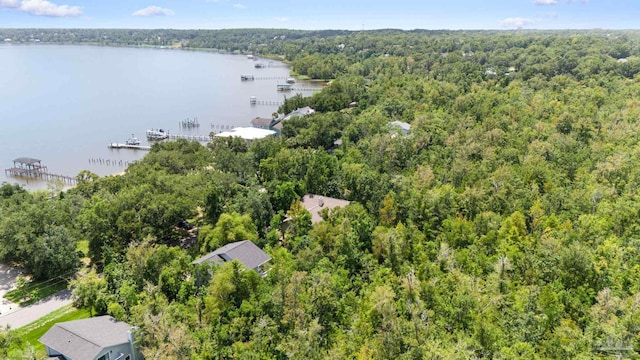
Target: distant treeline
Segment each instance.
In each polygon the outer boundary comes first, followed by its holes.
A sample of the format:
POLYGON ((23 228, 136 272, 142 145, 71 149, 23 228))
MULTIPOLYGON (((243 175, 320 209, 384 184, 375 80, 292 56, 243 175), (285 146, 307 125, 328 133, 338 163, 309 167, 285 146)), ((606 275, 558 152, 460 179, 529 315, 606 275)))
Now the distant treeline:
POLYGON ((318 79, 332 79, 349 74, 373 78, 384 75, 414 74, 447 81, 461 81, 468 84, 494 76, 509 74, 510 78, 529 79, 539 74, 547 78, 563 74, 583 79, 594 74, 610 72, 629 78, 640 72, 639 47, 635 46, 640 38, 640 31, 575 30, 555 31, 470 31, 420 30, 406 31, 391 29, 366 31, 322 30, 316 31, 272 29, 180 30, 160 29, 0 29, 0 39, 10 39, 12 43, 33 43, 92 44, 110 46, 146 46, 188 49, 209 49, 219 51, 278 57, 290 63, 295 73, 318 79), (461 73, 465 79, 452 79, 461 73))

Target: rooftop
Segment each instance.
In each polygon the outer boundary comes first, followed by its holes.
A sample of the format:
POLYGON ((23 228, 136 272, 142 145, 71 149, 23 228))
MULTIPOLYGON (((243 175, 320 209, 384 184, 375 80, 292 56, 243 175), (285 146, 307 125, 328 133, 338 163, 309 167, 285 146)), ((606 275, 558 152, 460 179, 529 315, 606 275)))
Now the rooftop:
POLYGON ((228 131, 222 132, 214 135, 217 137, 238 137, 242 138, 246 140, 250 140, 261 139, 276 134, 276 132, 272 130, 258 128, 252 127, 238 127, 228 131))
POLYGON ((284 120, 288 120, 293 117, 301 117, 313 114, 315 111, 314 109, 308 106, 301 108, 299 108, 293 111, 285 116, 284 120))
POLYGON ((272 121, 273 120, 269 118, 265 118, 257 117, 251 120, 251 125, 256 126, 262 126, 267 127, 272 121))
POLYGON ((132 328, 128 323, 117 321, 112 316, 100 316, 86 319, 57 323, 38 340, 42 343, 69 358, 76 359, 92 359, 104 348, 121 344, 128 343, 128 333, 132 328))
POLYGON ((194 261, 194 263, 199 264, 206 262, 212 262, 215 264, 222 264, 229 261, 238 260, 248 269, 254 269, 267 262, 271 259, 269 256, 250 240, 241 241, 230 243, 210 253, 205 255, 194 261))
POLYGON ((312 217, 312 223, 316 223, 323 220, 320 215, 320 211, 325 208, 332 209, 338 207, 344 207, 350 204, 350 201, 328 197, 312 194, 306 194, 301 200, 306 210, 310 212, 312 217))
POLYGON ((265 128, 270 127, 271 127, 275 129, 281 130, 282 126, 282 125, 279 121, 269 118, 265 118, 257 117, 251 120, 251 125, 255 127, 265 128))
POLYGON ((409 123, 398 121, 397 120, 389 123, 388 122, 388 126, 393 127, 397 127, 406 132, 410 131, 411 126, 409 123))
POLYGON ((42 160, 32 158, 24 157, 19 157, 21 158, 14 159, 13 162, 18 163, 31 165, 42 162, 40 161, 42 160))

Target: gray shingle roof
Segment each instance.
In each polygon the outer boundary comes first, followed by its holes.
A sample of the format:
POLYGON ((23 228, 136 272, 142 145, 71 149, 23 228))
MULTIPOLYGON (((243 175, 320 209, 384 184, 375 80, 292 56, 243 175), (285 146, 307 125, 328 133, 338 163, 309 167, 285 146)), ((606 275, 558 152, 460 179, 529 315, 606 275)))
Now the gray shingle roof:
POLYGON ((199 264, 205 262, 212 262, 216 264, 222 264, 227 261, 238 260, 248 269, 254 269, 270 260, 271 258, 250 240, 236 242, 230 243, 194 261, 194 263, 199 264))
POLYGON ((69 358, 76 359, 92 359, 99 354, 101 350, 107 347, 128 343, 127 333, 132 328, 128 323, 116 321, 112 316, 100 316, 100 317, 57 323, 39 339, 40 342, 69 358))

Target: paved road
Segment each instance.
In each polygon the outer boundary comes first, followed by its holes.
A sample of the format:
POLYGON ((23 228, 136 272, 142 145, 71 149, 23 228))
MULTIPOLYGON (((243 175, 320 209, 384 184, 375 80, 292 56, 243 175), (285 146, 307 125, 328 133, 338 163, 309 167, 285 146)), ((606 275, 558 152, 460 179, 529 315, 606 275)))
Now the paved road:
POLYGON ((64 290, 39 301, 29 306, 15 309, 8 313, 3 313, 0 317, 0 326, 10 325, 12 329, 18 328, 37 320, 43 316, 48 314, 53 311, 72 303, 70 290, 64 290))
POLYGON ((18 308, 18 305, 10 301, 3 298, 5 293, 15 288, 15 283, 16 279, 21 273, 19 269, 9 266, 5 264, 0 264, 0 315, 5 314, 9 312, 18 308))

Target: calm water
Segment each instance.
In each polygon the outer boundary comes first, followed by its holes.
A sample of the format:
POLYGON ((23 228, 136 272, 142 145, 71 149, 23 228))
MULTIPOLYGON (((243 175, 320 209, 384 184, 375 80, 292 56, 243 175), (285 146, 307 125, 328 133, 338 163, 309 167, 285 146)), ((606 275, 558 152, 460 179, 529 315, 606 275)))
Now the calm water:
MULTIPOLYGON (((21 157, 39 158, 50 172, 73 176, 86 169, 102 176, 122 172, 126 163, 141 158, 147 152, 131 150, 111 150, 106 147, 111 142, 123 142, 134 133, 146 146, 145 130, 153 128, 167 129, 173 134, 207 135, 218 128, 211 126, 248 126, 251 119, 257 116, 268 117, 278 106, 250 106, 249 101, 250 95, 262 100, 283 101, 283 93, 276 90, 276 85, 284 80, 240 81, 240 74, 252 74, 265 77, 286 77, 290 71, 280 63, 272 62, 268 68, 254 69, 255 62, 243 56, 162 49, 117 48, 84 46, 34 45, 2 45, 0 50, 0 166, 2 170, 13 166, 12 160, 21 157), (179 128, 179 122, 197 117, 200 127, 189 130, 179 128), (110 159, 111 165, 95 163, 91 159, 110 159)), ((31 189, 46 188, 47 184, 7 177, 0 171, 0 182, 20 183, 31 189)), ((313 86, 303 83, 296 86, 313 86)))

